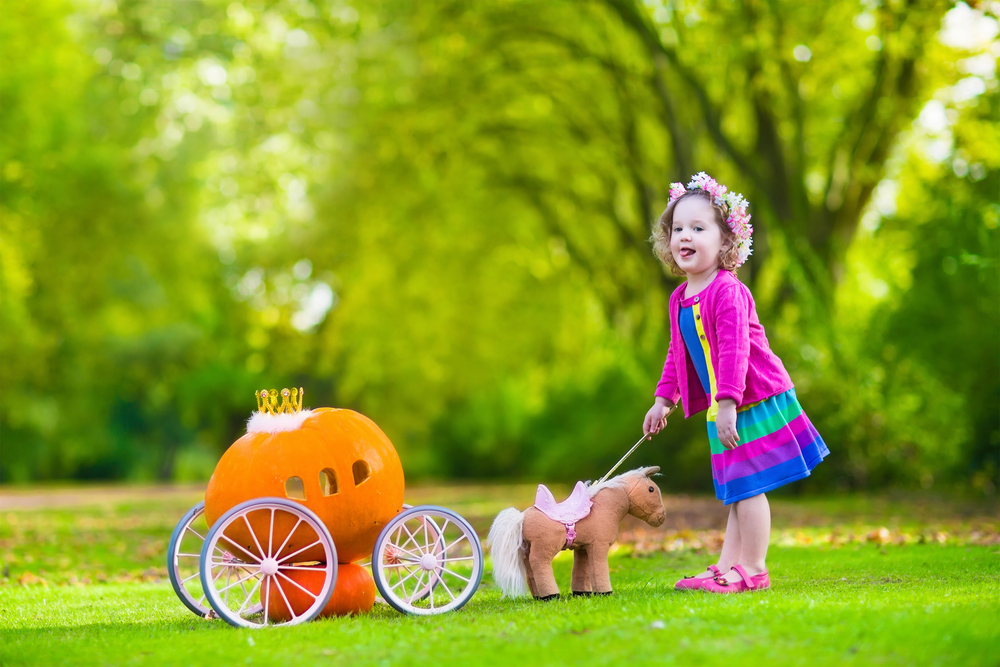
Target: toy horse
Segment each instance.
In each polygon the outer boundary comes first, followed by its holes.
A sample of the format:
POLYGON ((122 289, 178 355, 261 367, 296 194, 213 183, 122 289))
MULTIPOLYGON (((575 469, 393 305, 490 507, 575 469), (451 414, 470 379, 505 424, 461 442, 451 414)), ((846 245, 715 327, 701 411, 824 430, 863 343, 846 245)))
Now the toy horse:
POLYGON ((574 595, 608 594, 612 592, 608 563, 609 549, 616 539, 619 524, 626 514, 631 514, 655 527, 662 525, 666 517, 660 490, 650 477, 659 471, 659 467, 647 467, 634 470, 588 487, 579 481, 570 498, 557 506, 547 487, 539 485, 535 505, 522 513, 512 507, 500 512, 490 529, 488 543, 492 552, 494 579, 506 597, 524 596, 529 590, 535 598, 546 600, 559 597, 559 590, 554 577, 551 562, 561 549, 572 549, 574 554, 571 588, 574 595))

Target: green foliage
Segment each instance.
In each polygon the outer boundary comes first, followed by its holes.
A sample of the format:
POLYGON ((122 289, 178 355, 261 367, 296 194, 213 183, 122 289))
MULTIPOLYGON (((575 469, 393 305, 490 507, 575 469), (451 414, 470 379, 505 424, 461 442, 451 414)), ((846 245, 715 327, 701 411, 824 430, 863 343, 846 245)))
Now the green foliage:
MULTIPOLYGON (((949 3, 637 2, 367 2, 277 0, 68 4, 51 0, 8 7, 1 26, 0 140, 0 360, 2 375, 1 429, 0 479, 206 477, 253 407, 251 391, 262 386, 304 385, 308 404, 354 407, 374 418, 393 439, 411 476, 590 478, 602 474, 635 439, 666 349, 666 298, 675 284, 653 257, 646 239, 672 182, 704 168, 748 196, 753 206, 756 254, 740 275, 753 289, 772 344, 791 371, 806 408, 836 454, 816 472, 818 482, 854 486, 971 481, 990 494, 1000 465, 997 402, 997 214, 996 73, 983 64, 996 49, 995 16, 949 3), (955 44, 941 24, 975 15, 986 37, 955 44), (914 117, 939 103, 947 136, 927 136, 914 117), (957 365, 939 351, 949 344, 968 351, 957 365)), ((677 471, 675 488, 705 489, 708 472, 700 416, 643 446, 643 459, 677 471)))

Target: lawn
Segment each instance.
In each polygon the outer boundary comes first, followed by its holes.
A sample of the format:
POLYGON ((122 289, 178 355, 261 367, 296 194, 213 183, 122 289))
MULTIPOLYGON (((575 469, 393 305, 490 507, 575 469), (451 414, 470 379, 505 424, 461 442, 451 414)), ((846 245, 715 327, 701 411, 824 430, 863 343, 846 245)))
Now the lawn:
MULTIPOLYGON (((852 498, 774 501, 775 528, 769 558, 773 590, 729 597, 671 591, 676 577, 704 568, 718 544, 723 513, 708 499, 667 497, 668 523, 656 532, 627 521, 621 546, 611 557, 615 595, 605 598, 568 598, 548 603, 502 600, 487 574, 479 591, 459 612, 426 618, 406 617, 381 604, 365 617, 321 620, 299 626, 251 631, 199 619, 182 607, 164 577, 163 556, 173 523, 201 496, 198 489, 114 489, 4 492, 0 528, 0 661, 4 665, 148 665, 239 664, 275 665, 626 664, 729 665, 771 663, 777 665, 1000 665, 1000 525, 994 507, 924 499, 852 498)), ((408 492, 408 502, 436 502, 458 510, 483 532, 491 517, 505 505, 530 503, 530 487, 434 487, 408 492)), ((566 551, 556 561, 557 579, 566 592, 572 560, 566 551)))

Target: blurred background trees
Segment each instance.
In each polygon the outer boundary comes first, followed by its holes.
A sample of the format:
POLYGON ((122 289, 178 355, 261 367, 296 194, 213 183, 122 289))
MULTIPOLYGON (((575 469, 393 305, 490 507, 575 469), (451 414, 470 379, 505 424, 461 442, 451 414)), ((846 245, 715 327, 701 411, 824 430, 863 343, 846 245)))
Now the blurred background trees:
MULTIPOLYGON (((994 494, 1000 451, 1000 102, 996 3, 715 1, 465 2, 63 2, 5 4, 0 29, 0 253, 1 479, 205 479, 253 407, 254 388, 303 385, 309 404, 353 407, 373 417, 396 443, 410 477, 576 479, 600 476, 637 437, 667 348, 666 299, 678 281, 660 268, 646 241, 672 182, 704 169, 752 201, 756 253, 739 275, 752 289, 773 346, 789 368, 804 404, 834 452, 810 488, 931 487, 961 483, 980 493, 994 494)), ((665 468, 671 490, 710 488, 701 417, 675 421, 640 454, 665 468)))

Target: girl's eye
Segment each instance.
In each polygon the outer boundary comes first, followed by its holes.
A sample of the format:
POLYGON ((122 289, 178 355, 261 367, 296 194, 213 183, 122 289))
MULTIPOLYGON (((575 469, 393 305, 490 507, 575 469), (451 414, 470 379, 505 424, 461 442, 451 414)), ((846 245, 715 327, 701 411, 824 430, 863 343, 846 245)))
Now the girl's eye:
POLYGON ((702 227, 698 226, 694 227, 695 231, 702 231, 703 229, 702 227))
POLYGON ((675 227, 673 231, 673 232, 678 233, 682 230, 681 229, 680 227, 675 227))

